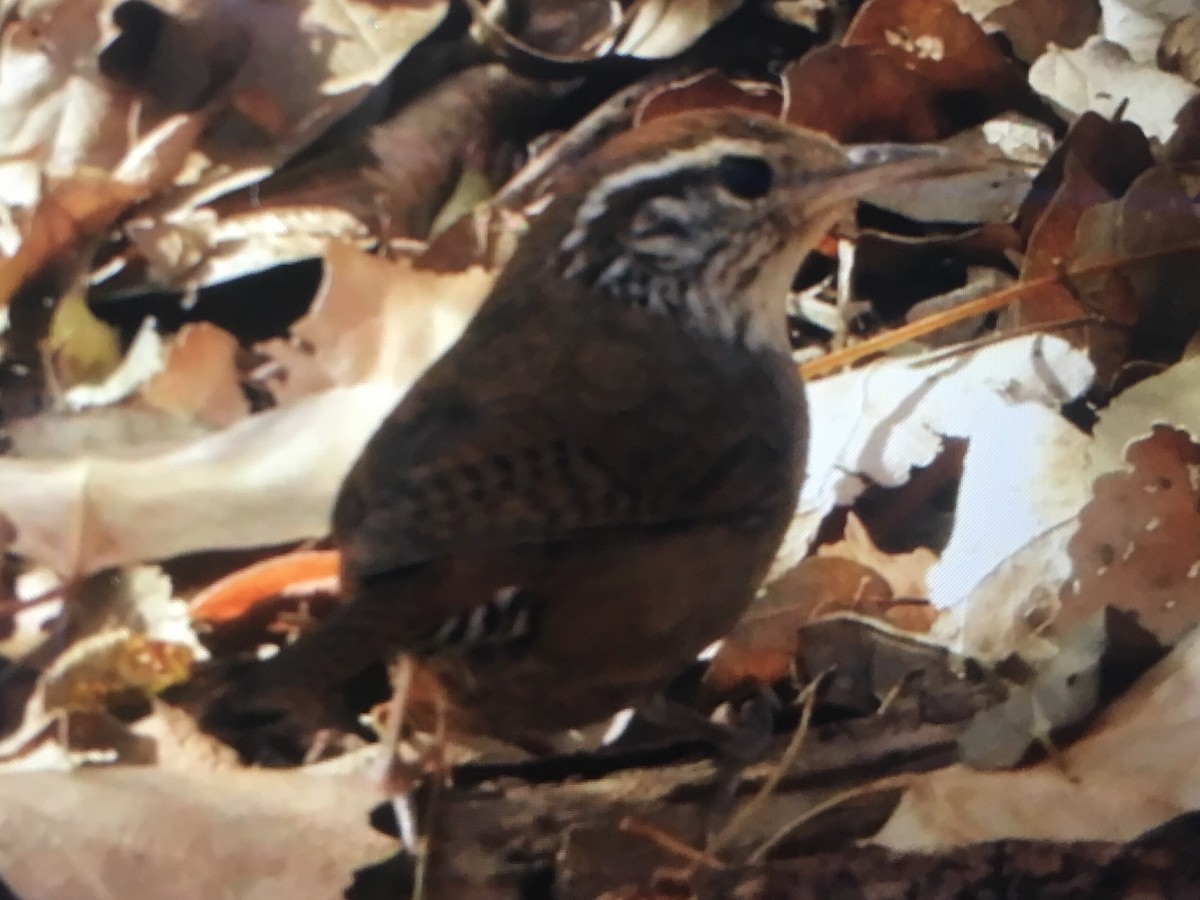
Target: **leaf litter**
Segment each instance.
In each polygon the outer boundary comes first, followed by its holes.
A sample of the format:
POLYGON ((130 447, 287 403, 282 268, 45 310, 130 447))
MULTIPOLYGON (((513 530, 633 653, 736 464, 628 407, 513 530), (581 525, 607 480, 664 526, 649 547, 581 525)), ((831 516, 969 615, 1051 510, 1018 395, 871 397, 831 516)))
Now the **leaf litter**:
MULTIPOLYGON (((1183 896, 1200 884, 1186 847, 1196 808, 1195 628, 1199 593, 1196 248, 1194 22, 1168 4, 1004 2, 869 0, 852 18, 834 4, 529 3, 529 14, 464 2, 206 5, 126 2, 8 4, 0 34, 0 297, 3 301, 0 622, 0 877, 16 896, 400 896, 419 874, 427 897, 817 896, 826 882, 866 895, 909 871, 908 895, 933 898, 971 892, 973 859, 990 881, 1050 892, 1056 865, 1083 890, 1139 883, 1145 896, 1183 896), (767 712, 767 748, 730 795, 718 763, 633 721, 613 744, 578 734, 567 753, 532 759, 481 740, 443 749, 456 761, 447 787, 417 765, 422 824, 435 849, 426 872, 414 872, 367 811, 384 797, 371 746, 314 764, 390 727, 377 709, 356 733, 312 735, 309 763, 279 772, 252 766, 196 726, 186 690, 223 666, 245 665, 336 603, 336 554, 324 545, 333 494, 360 447, 397 397, 459 335, 530 218, 553 196, 556 176, 609 135, 682 110, 727 106, 769 113, 850 141, 936 141, 985 149, 993 163, 981 174, 874 196, 820 246, 798 275, 791 322, 798 358, 832 371, 810 383, 814 444, 794 523, 760 599, 732 635, 676 685, 700 715, 727 722, 767 712), (717 860, 703 847, 730 820, 717 860), (749 817, 733 813, 765 783, 749 817)), ((437 709, 418 672, 413 708, 437 709)))

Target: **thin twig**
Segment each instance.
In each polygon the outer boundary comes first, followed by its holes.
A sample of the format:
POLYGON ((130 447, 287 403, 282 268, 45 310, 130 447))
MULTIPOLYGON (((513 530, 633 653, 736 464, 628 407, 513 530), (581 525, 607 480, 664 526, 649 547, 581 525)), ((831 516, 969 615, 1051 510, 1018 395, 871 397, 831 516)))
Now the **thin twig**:
MULTIPOLYGON (((1197 249, 1200 244, 1196 239, 1187 239, 1173 246, 1155 248, 1064 270, 1017 283, 995 293, 967 302, 956 308, 924 318, 862 342, 801 364, 800 371, 807 380, 842 369, 872 354, 879 353, 944 327, 1006 307, 1030 294, 1047 287, 1057 286, 1076 293, 1070 279, 1109 272, 1124 266, 1197 249)), ((1101 324, 1105 321, 1102 309, 1091 313, 1101 324)), ((1056 328, 1060 323, 1046 323, 1037 327, 1045 330, 1056 328)))
POLYGON ((817 804, 787 823, 759 847, 747 860, 748 864, 758 864, 779 843, 790 834, 811 820, 838 806, 862 796, 889 790, 907 788, 917 779, 917 775, 910 773, 889 776, 867 784, 858 786, 836 794, 817 804))
POLYGON ((726 867, 714 854, 700 850, 648 823, 632 817, 624 817, 619 824, 619 829, 623 832, 636 835, 646 839, 670 853, 685 858, 695 866, 720 870, 726 867))
POLYGON ((804 702, 800 722, 778 763, 755 795, 740 809, 735 813, 709 844, 708 851, 715 855, 738 833, 749 819, 760 811, 778 786, 784 776, 794 764, 808 731, 818 689, 833 669, 829 669, 821 673, 805 688, 800 697, 804 702))

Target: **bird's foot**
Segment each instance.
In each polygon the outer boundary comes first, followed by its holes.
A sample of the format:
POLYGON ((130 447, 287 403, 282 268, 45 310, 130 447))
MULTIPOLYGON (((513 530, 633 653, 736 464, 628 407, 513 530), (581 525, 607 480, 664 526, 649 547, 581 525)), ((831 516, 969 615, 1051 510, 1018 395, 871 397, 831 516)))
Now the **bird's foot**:
POLYGON ((277 677, 270 664, 254 663, 229 667, 224 674, 224 685, 205 705, 200 715, 202 728, 235 747, 244 762, 267 766, 289 766, 310 762, 318 748, 324 756, 338 743, 337 734, 358 731, 357 724, 334 695, 317 692, 305 685, 277 677))

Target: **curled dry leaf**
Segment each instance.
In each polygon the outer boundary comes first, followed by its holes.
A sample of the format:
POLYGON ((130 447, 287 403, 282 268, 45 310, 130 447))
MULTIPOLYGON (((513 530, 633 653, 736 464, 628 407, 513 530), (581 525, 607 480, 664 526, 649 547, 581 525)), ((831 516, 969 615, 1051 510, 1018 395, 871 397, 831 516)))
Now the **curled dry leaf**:
MULTIPOLYGON (((1026 281, 1059 272, 1075 255, 1077 226, 1084 210, 1112 198, 1110 192, 1092 176, 1083 158, 1067 156, 1061 182, 1032 230, 1020 276, 1026 281)), ((1017 324, 1063 322, 1091 313, 1066 286, 1055 282, 1027 297, 1013 310, 1012 317, 1017 324)), ((1090 349, 1092 358, 1103 371, 1110 374, 1125 360, 1125 342, 1106 325, 1086 325, 1072 331, 1067 336, 1090 349)))
POLYGON ((809 557, 771 582, 751 606, 732 633, 724 639, 705 676, 706 683, 718 693, 730 691, 747 681, 767 685, 789 676, 800 647, 800 628, 819 617, 841 611, 852 611, 870 615, 883 610, 893 596, 885 581, 868 567, 854 561, 832 557, 809 557))
POLYGON ((1076 245, 1072 269, 1092 271, 1073 277, 1073 285, 1091 309, 1096 309, 1118 324, 1130 324, 1129 353, 1133 358, 1169 363, 1178 359, 1200 326, 1200 306, 1190 283, 1200 259, 1200 218, 1186 189, 1174 172, 1160 164, 1140 174, 1121 198, 1094 206, 1082 212, 1076 230, 1076 245))
POLYGON ((0 260, 0 308, 7 306, 13 293, 23 282, 40 268, 74 246, 80 239, 91 236, 111 224, 121 212, 144 194, 140 187, 115 182, 105 173, 94 173, 78 175, 58 183, 41 197, 29 223, 22 231, 20 246, 10 258, 0 260))
POLYGON ((1068 320, 1095 313, 1104 321, 1074 330, 1072 339, 1090 351, 1102 384, 1109 385, 1128 360, 1174 361, 1200 325, 1200 309, 1183 285, 1200 249, 1200 221, 1180 180, 1164 166, 1154 165, 1146 137, 1131 123, 1107 123, 1091 112, 1080 119, 1035 187, 1054 192, 1047 206, 1029 203, 1022 212, 1022 227, 1031 231, 1021 277, 1026 280, 1066 271, 1071 285, 1049 284, 1022 302, 1015 315, 1020 323, 1042 323, 1068 320))
POLYGON ((908 71, 903 61, 894 55, 866 46, 826 46, 813 51, 788 66, 784 73, 787 103, 785 117, 788 122, 822 131, 844 142, 895 141, 921 142, 934 140, 945 135, 949 129, 937 107, 936 92, 925 79, 908 71), (855 84, 855 91, 847 93, 843 86, 849 83, 855 84))
POLYGON ((1022 206, 1017 219, 1018 230, 1029 242, 1032 233, 1066 177, 1067 166, 1073 160, 1114 198, 1123 194, 1136 177, 1155 163, 1149 142, 1141 129, 1131 122, 1112 122, 1089 110, 1079 117, 1035 179, 1031 191, 1022 206))
POLYGON ((1174 21, 1164 32, 1156 54, 1158 65, 1165 71, 1177 73, 1194 84, 1200 82, 1200 13, 1193 12, 1174 21))
POLYGON ((130 147, 122 156, 112 172, 80 168, 67 177, 54 180, 40 199, 21 235, 20 245, 8 259, 0 259, 0 307, 6 306, 12 294, 24 280, 86 238, 92 238, 106 228, 129 206, 153 193, 175 176, 206 122, 200 114, 170 118, 130 147))

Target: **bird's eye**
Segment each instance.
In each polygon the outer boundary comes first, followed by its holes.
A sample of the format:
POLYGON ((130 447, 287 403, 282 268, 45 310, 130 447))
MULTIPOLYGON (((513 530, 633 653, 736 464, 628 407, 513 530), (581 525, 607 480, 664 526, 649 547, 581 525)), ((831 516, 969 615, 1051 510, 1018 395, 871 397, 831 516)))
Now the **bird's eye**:
POLYGON ((770 164, 760 157, 745 155, 725 155, 717 163, 717 174, 722 186, 731 193, 743 199, 752 200, 764 197, 770 190, 773 184, 774 174, 770 164))

